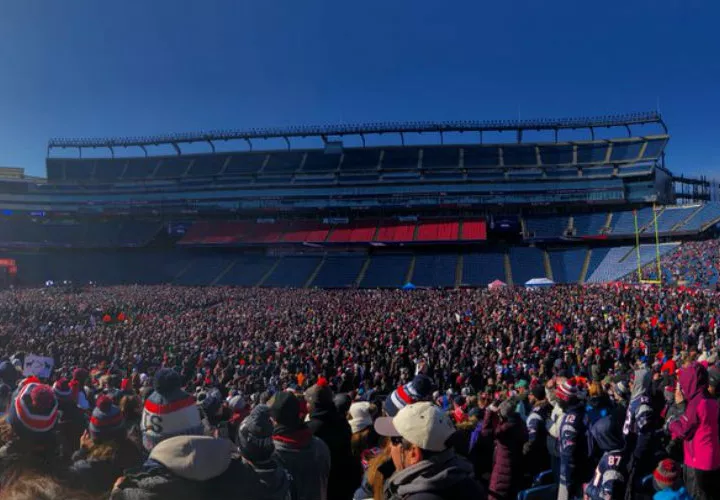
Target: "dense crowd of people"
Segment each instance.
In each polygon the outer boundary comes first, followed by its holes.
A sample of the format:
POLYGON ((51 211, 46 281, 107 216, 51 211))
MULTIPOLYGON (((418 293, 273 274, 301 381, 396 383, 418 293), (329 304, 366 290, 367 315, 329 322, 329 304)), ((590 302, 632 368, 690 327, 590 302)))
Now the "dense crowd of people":
POLYGON ((306 290, 158 287, 115 287, 80 290, 26 289, 0 292, 0 498, 78 498, 147 499, 170 498, 324 499, 512 499, 523 489, 537 487, 559 499, 716 498, 720 487, 720 437, 718 426, 720 295, 712 290, 614 286, 558 286, 540 291, 509 287, 498 290, 306 290), (30 366, 27 359, 51 359, 50 365, 30 366))
MULTIPOLYGON (((657 264, 655 260, 643 267, 641 272, 643 279, 656 280, 662 278, 664 283, 678 284, 684 286, 716 288, 720 280, 720 239, 714 238, 706 240, 684 242, 675 249, 661 257, 660 262, 662 276, 658 276, 657 264)), ((628 281, 637 283, 640 279, 635 271, 626 276, 628 281)))

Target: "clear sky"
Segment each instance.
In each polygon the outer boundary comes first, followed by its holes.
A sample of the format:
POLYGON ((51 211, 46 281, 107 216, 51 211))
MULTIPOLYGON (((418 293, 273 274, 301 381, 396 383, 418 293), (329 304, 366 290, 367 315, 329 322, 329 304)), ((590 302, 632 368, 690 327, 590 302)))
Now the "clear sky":
POLYGON ((127 0, 111 2, 92 0, 0 0, 0 165, 25 167, 30 174, 43 174, 47 140, 52 137, 101 137, 279 125, 342 123, 391 120, 504 119, 596 115, 656 109, 658 103, 672 134, 667 163, 673 171, 720 176, 720 3, 716 0, 551 0, 445 1, 365 0, 361 2, 318 0, 127 0))

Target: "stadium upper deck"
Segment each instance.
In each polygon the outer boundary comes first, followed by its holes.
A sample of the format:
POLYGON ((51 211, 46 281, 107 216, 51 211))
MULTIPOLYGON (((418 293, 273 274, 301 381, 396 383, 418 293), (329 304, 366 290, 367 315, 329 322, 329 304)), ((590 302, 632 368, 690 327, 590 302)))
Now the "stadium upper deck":
POLYGON ((659 114, 642 114, 584 119, 493 122, 426 123, 256 130, 193 135, 99 140, 51 140, 47 162, 47 184, 28 183, 5 189, 1 200, 4 208, 19 210, 52 210, 106 212, 133 210, 166 211, 218 211, 316 209, 467 207, 488 207, 501 205, 568 204, 668 203, 672 197, 669 172, 661 165, 668 134, 659 114), (343 147, 343 140, 355 135, 365 143, 366 136, 396 133, 402 144, 393 146, 343 147), (108 148, 112 158, 58 158, 50 155, 60 148, 108 148), (274 137, 286 140, 286 150, 254 151, 254 140, 274 137), (215 141, 244 140, 249 151, 215 153, 215 141), (482 139, 493 132, 514 132, 516 141, 508 144, 486 144, 482 139), (213 152, 205 154, 183 154, 182 144, 206 141, 213 152), (177 154, 170 156, 149 156, 148 148, 163 144, 172 146, 177 154), (293 149, 291 138, 317 138, 320 147, 293 149), (596 128, 619 127, 621 138, 596 139, 596 128), (525 142, 528 131, 542 131, 552 135, 552 142, 525 142), (559 136, 569 130, 587 130, 587 140, 562 141, 559 136), (436 137, 435 144, 404 145, 408 134, 422 134, 423 140, 436 137), (117 158, 115 150, 130 147, 141 148, 143 157, 117 158), (463 144, 445 144, 447 135, 460 132, 466 139, 463 144), (657 129, 649 136, 635 132, 638 127, 657 129))

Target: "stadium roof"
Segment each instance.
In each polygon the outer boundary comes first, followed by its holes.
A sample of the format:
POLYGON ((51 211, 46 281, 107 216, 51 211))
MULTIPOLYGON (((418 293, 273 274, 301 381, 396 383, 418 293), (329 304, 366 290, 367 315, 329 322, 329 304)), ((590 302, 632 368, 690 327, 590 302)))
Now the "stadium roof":
POLYGON ((442 144, 444 133, 455 132, 516 132, 518 142, 522 142, 522 131, 554 130, 557 143, 557 131, 564 129, 588 129, 593 139, 595 128, 623 127, 627 129, 628 136, 632 136, 631 126, 657 123, 667 134, 667 129, 660 114, 656 112, 640 112, 630 114, 556 119, 424 122, 385 122, 343 125, 277 127, 265 128, 254 128, 243 130, 224 130, 205 132, 114 138, 78 138, 74 139, 58 138, 51 139, 48 144, 48 157, 51 150, 57 148, 108 148, 114 156, 114 147, 139 147, 144 150, 146 146, 171 145, 181 155, 179 144, 206 142, 215 150, 214 141, 245 140, 252 150, 252 139, 283 138, 290 149, 290 137, 318 137, 325 141, 332 137, 359 136, 364 144, 366 135, 399 134, 404 145, 404 134, 439 133, 442 144))

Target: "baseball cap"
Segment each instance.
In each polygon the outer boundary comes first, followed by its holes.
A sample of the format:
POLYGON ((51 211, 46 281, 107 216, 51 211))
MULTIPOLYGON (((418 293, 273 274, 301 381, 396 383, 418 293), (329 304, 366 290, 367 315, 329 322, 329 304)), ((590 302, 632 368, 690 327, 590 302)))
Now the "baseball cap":
POLYGON ((401 437, 421 449, 434 452, 439 452, 447 449, 446 442, 456 431, 448 415, 444 413, 441 409, 429 402, 418 402, 404 407, 393 417, 382 417, 377 419, 374 425, 376 431, 380 436, 395 437, 401 437))

